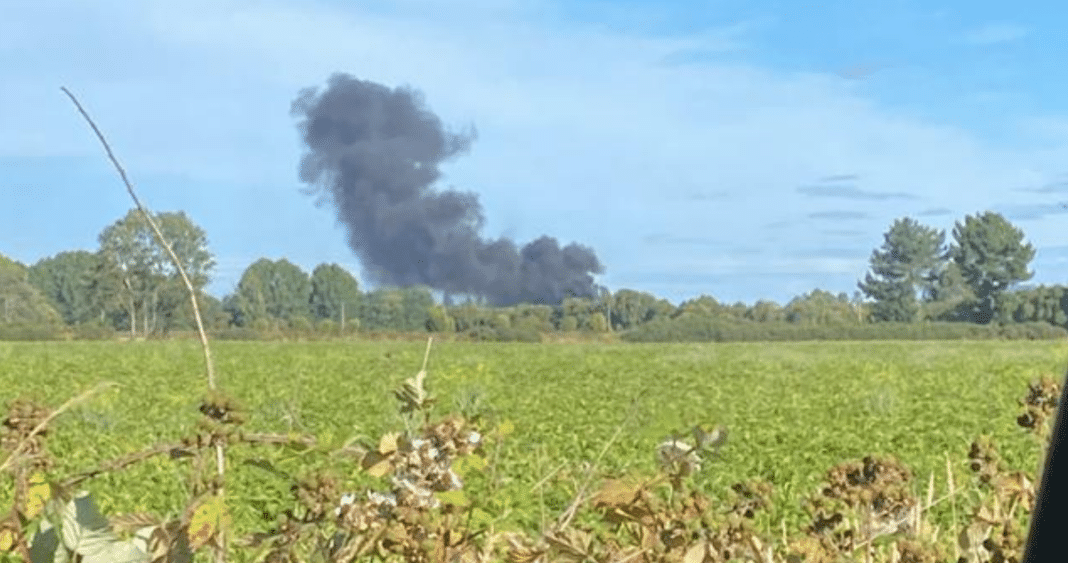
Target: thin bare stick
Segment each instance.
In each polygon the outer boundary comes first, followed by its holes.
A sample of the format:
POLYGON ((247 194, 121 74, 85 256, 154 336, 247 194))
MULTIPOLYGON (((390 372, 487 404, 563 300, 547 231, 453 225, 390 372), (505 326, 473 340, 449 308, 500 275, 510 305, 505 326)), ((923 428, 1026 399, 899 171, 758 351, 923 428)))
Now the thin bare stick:
POLYGON ((428 337, 427 344, 425 352, 424 359, 421 370, 423 372, 425 372, 427 367, 432 344, 433 340, 433 337, 428 337))
POLYGON ((212 358, 209 344, 200 313, 196 290, 192 284, 179 259, 166 239, 149 211, 136 194, 134 189, 124 169, 117 159, 103 134, 75 96, 65 87, 60 88, 69 97, 79 112, 88 123, 103 146, 108 157, 120 176, 130 196, 139 210, 148 222, 160 244, 165 250, 176 268, 190 296, 196 324, 203 351, 209 387, 213 390, 217 388, 212 358))
POLYGON ((569 462, 565 461, 559 465, 551 471, 531 488, 531 493, 535 492, 543 486, 557 473, 566 466, 569 462))
POLYGON ((767 553, 763 551, 758 539, 751 534, 747 534, 746 539, 750 548, 753 552, 759 563, 772 563, 772 557, 770 554, 770 549, 767 553))
POLYGON ((94 395, 109 388, 117 386, 117 384, 110 382, 104 382, 91 389, 84 392, 68 400, 59 407, 53 411, 42 421, 20 442, 16 445, 14 449, 5 461, 0 466, 0 473, 3 473, 14 461, 34 436, 43 431, 50 422, 59 415, 79 403, 83 402, 94 395))
MULTIPOLYGON (((130 466, 158 455, 168 454, 174 457, 185 455, 192 455, 193 451, 202 447, 194 444, 170 443, 172 444, 159 444, 142 451, 135 452, 101 464, 91 469, 80 472, 62 482, 64 488, 72 487, 102 474, 122 470, 130 466)), ((254 433, 240 436, 235 441, 245 444, 254 445, 261 445, 268 444, 273 445, 298 444, 308 447, 313 447, 318 443, 314 436, 291 436, 287 435, 254 433)))
POLYGON ((190 448, 179 443, 161 444, 145 450, 133 453, 120 458, 107 462, 88 470, 83 471, 68 478, 61 483, 62 488, 71 488, 85 481, 106 473, 122 470, 130 466, 158 455, 167 454, 176 455, 182 452, 189 452, 190 448))
POLYGON ((592 464, 588 464, 584 481, 578 489, 572 502, 557 520, 555 530, 563 530, 575 516, 579 507, 594 496, 586 494, 593 479, 594 470, 597 468, 604 456, 618 438, 633 415, 637 405, 637 397, 632 402, 631 408, 626 417, 617 426, 613 435, 604 445, 602 449, 592 464))
MULTIPOLYGON (((189 293, 195 321, 203 352, 208 385, 211 390, 217 390, 217 385, 209 343, 200 312, 196 291, 179 259, 166 239, 147 208, 142 204, 126 174, 103 134, 72 92, 65 87, 60 88, 67 95, 90 126, 101 143, 109 159, 120 176, 130 196, 152 229, 159 243, 167 253, 189 293)), ((225 475, 225 458, 222 445, 215 445, 217 475, 221 484, 225 475)), ((224 530, 219 530, 221 548, 216 553, 216 561, 225 561, 226 541, 224 530)), ((223 495, 221 485, 218 494, 223 495)))

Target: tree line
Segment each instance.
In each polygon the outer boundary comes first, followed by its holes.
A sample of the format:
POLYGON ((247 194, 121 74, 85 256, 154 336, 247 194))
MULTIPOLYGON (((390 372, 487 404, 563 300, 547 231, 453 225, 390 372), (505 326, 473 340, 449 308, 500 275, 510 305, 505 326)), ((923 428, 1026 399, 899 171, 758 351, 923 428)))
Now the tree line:
POLYGON ((1013 292, 1009 290, 1032 278, 1035 273, 1027 268, 1036 253, 1034 247, 1025 241, 1023 232, 999 214, 989 211, 957 221, 952 232, 953 241, 947 245, 945 232, 931 228, 907 217, 894 221, 884 236, 884 243, 871 254, 870 270, 857 286, 872 302, 871 314, 874 321, 913 322, 923 320, 966 321, 982 324, 998 321, 1040 320, 1064 326, 1063 287, 1033 289, 1013 292))
MULTIPOLYGON (((987 212, 958 221, 948 245, 945 234, 907 217, 894 221, 870 259, 870 267, 852 295, 816 289, 781 305, 772 301, 722 303, 707 294, 675 304, 646 292, 623 289, 589 298, 566 298, 559 305, 525 304, 508 307, 486 307, 474 299, 445 306, 428 287, 378 288, 364 292, 355 276, 338 264, 319 264, 309 273, 286 259, 259 258, 245 269, 233 291, 220 300, 203 292, 216 264, 204 231, 182 212, 159 213, 155 218, 199 293, 205 323, 219 335, 251 338, 280 333, 339 335, 357 331, 458 333, 476 339, 536 341, 549 332, 621 333, 629 340, 700 340, 894 337, 974 337, 1007 332, 966 329, 964 325, 1004 325, 1032 323, 1025 335, 1048 336, 1047 328, 1068 326, 1068 286, 1018 288, 1034 274, 1027 268, 1035 252, 1020 230, 997 213, 987 212), (955 325, 934 330, 907 327, 926 323, 955 325)), ((0 328, 18 327, 24 334, 41 335, 53 328, 84 336, 124 333, 132 337, 156 336, 193 329, 190 302, 179 277, 139 212, 133 210, 101 231, 96 251, 65 251, 28 266, 0 257, 0 328)))

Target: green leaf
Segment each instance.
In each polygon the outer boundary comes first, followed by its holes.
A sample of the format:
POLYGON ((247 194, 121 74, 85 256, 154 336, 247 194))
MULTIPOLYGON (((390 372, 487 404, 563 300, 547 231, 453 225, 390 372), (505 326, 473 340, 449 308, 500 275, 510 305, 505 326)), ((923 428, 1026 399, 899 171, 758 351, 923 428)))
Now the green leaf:
POLYGON ((434 494, 436 498, 443 503, 462 507, 470 505, 470 501, 466 494, 461 489, 452 491, 438 492, 434 494))
POLYGON ((471 513, 471 523, 473 528, 480 529, 489 527, 494 521, 494 517, 489 513, 479 508, 474 508, 471 513))
POLYGON ((32 563, 67 563, 76 554, 83 563, 148 563, 151 558, 146 552, 138 548, 135 541, 120 540, 109 529, 107 520, 102 516, 89 495, 83 493, 64 505, 54 500, 46 509, 49 519, 43 522, 39 533, 34 535, 30 550, 32 563))
POLYGON ((506 419, 499 424, 495 431, 496 435, 500 438, 506 437, 507 436, 514 432, 514 425, 511 420, 506 419))
POLYGON ((125 541, 119 540, 109 534, 102 534, 94 537, 93 541, 85 546, 80 552, 83 563, 148 563, 150 559, 149 555, 140 549, 131 541, 125 541))
POLYGON ((452 467, 454 471, 459 477, 463 478, 472 473, 482 472, 487 467, 487 461, 485 457, 476 454, 472 454, 460 458, 454 462, 452 467))
POLYGON ((101 514, 91 495, 87 493, 85 493, 75 497, 68 505, 68 511, 78 523, 84 527, 94 529, 108 529, 109 524, 107 519, 101 514))
POLYGON ((25 510, 24 515, 29 519, 33 519, 40 515, 48 501, 52 496, 51 486, 42 473, 38 472, 30 476, 29 481, 30 485, 27 491, 25 503, 25 510))
POLYGON ((205 500, 194 509, 190 521, 187 535, 190 546, 194 551, 212 539, 226 523, 226 508, 224 498, 218 495, 214 495, 205 500))
POLYGON ((32 536, 32 540, 30 546, 31 563, 44 563, 52 561, 65 561, 65 559, 60 559, 60 552, 64 558, 67 552, 61 547, 58 533, 50 521, 46 520, 41 523, 40 531, 32 536))

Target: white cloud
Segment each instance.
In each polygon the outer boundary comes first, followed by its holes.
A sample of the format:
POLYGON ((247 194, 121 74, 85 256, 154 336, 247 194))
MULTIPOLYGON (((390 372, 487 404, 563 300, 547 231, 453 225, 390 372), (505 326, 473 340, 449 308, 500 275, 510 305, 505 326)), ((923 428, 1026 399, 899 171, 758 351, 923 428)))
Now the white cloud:
POLYGON ((739 275, 754 274, 758 275, 819 274, 857 274, 864 271, 867 266, 867 257, 857 258, 842 258, 826 256, 796 257, 780 255, 744 257, 723 255, 714 257, 693 256, 680 261, 671 261, 660 265, 667 267, 672 265, 685 272, 710 272, 719 275, 739 275))
MULTIPOLYGON (((639 239, 649 232, 758 241, 768 234, 760 226, 777 221, 795 221, 775 237, 782 245, 812 243, 814 227, 802 218, 817 209, 795 190, 801 183, 846 169, 860 176, 867 192, 913 192, 923 199, 880 202, 856 209, 873 217, 868 228, 877 235, 896 217, 940 206, 961 213, 989 208, 1006 199, 1009 187, 1042 183, 1068 155, 1068 142, 1050 142, 1038 153, 989 145, 968 131, 933 123, 893 110, 862 94, 861 85, 831 75, 778 72, 737 61, 747 41, 745 21, 689 36, 653 36, 563 21, 548 3, 534 0, 417 3, 411 0, 389 9, 241 0, 166 2, 153 0, 133 8, 113 0, 103 4, 123 14, 139 49, 122 53, 130 70, 74 84, 136 174, 189 174, 190 180, 294 186, 300 147, 287 109, 299 89, 324 83, 331 72, 342 71, 389 85, 409 84, 425 92, 428 105, 452 126, 476 125, 481 134, 471 153, 448 166, 449 182, 483 195, 489 237, 506 231, 524 240, 545 232, 594 245, 612 272, 675 267, 691 272, 762 271, 755 262, 689 261, 662 248, 643 249, 639 239), (729 198, 695 203, 684 195, 707 190, 728 192, 729 198), (682 52, 707 55, 686 64, 663 63, 682 52)), ((98 157, 98 149, 62 98, 42 98, 69 67, 56 52, 47 64, 14 68, 0 95, 0 128, 18 133, 0 140, 1 155, 72 154, 98 157)), ((853 261, 801 259, 771 264, 773 271, 862 275, 853 261)), ((987 44, 1022 37, 1027 29, 1001 24, 971 31, 968 41, 987 44)), ((44 21, 35 15, 26 25, 78 28, 80 22, 44 21)), ((121 54, 119 38, 93 58, 121 54)), ((93 36, 121 33, 97 20, 93 36)))
POLYGON ((1015 41, 1023 38, 1029 35, 1030 31, 1028 27, 1012 23, 1003 22, 999 23, 990 23, 967 31, 962 35, 962 39, 965 43, 982 46, 996 45, 1015 41))

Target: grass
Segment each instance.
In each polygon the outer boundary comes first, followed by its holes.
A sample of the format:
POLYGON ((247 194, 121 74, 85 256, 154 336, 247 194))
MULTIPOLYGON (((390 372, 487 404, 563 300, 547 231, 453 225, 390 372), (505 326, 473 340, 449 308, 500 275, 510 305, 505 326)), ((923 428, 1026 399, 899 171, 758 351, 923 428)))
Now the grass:
MULTIPOLYGON (((870 454, 893 454, 913 470, 920 487, 933 472, 943 492, 948 455, 959 485, 970 479, 965 464, 969 443, 980 434, 992 435, 1009 467, 1034 471, 1039 448, 1014 422, 1026 383, 1042 374, 1063 374, 1068 348, 1061 342, 894 342, 681 344, 558 344, 436 343, 429 365, 428 389, 439 398, 438 412, 455 411, 457 399, 480 403, 486 426, 515 428, 501 443, 495 477, 509 502, 499 507, 503 525, 533 530, 565 509, 582 477, 581 461, 592 461, 622 423, 622 432, 599 464, 604 473, 654 472, 654 446, 669 433, 699 423, 727 425, 731 436, 720 460, 707 464, 696 477, 704 489, 715 492, 748 478, 763 477, 775 484, 775 505, 760 524, 775 531, 782 520, 794 531, 805 521, 797 500, 815 491, 829 466, 870 454), (532 487, 548 475, 545 488, 533 494, 532 487)), ((161 441, 171 441, 192 432, 204 386, 200 350, 196 342, 126 342, 0 343, 0 402, 27 395, 53 406, 105 379, 122 386, 73 409, 55 421, 49 442, 60 474, 67 474, 161 441)), ((376 436, 401 426, 390 391, 422 365, 423 342, 217 342, 213 344, 220 386, 247 405, 249 432, 300 432, 337 442, 356 434, 376 436)), ((105 513, 146 510, 167 513, 187 499, 184 467, 168 459, 156 459, 120 473, 102 476, 88 483, 105 513)), ((238 533, 266 527, 259 514, 284 506, 290 483, 255 467, 241 466, 228 469, 228 493, 247 501, 234 509, 238 533)), ((352 470, 352 461, 262 449, 263 458, 293 473, 327 465, 346 472, 349 485, 374 482, 352 470)), ((931 514, 935 521, 948 519, 949 504, 931 514)))

